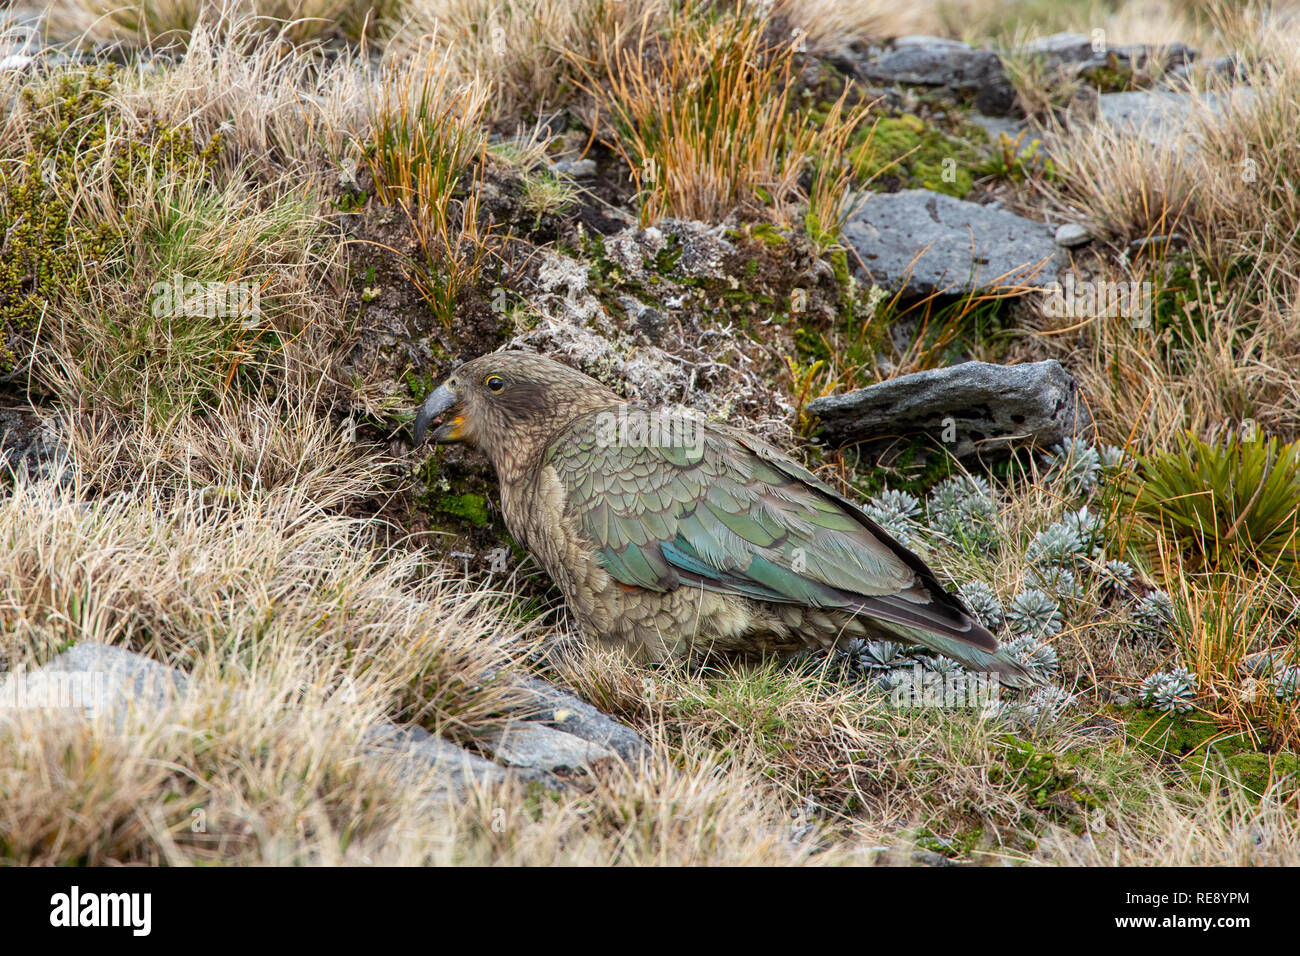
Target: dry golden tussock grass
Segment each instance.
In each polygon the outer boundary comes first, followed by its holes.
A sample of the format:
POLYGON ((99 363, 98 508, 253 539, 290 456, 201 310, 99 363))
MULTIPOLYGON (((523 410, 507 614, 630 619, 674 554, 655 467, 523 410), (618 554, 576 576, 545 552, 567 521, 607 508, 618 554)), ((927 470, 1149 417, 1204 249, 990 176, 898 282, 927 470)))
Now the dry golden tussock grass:
POLYGON ((267 37, 295 45, 327 39, 358 41, 379 35, 380 24, 387 24, 402 6, 404 0, 52 0, 48 20, 50 32, 55 38, 85 42, 111 43, 157 49, 169 49, 186 45, 204 26, 220 31, 253 29, 267 37))
POLYGON ((1181 287, 1174 307, 1191 316, 1176 339, 1117 319, 1080 324, 1073 320, 1048 320, 1043 331, 1071 352, 1106 433, 1157 436, 1186 427, 1198 432, 1249 419, 1287 439, 1300 433, 1295 398, 1300 392, 1300 340, 1293 317, 1300 272, 1294 238, 1300 230, 1300 208, 1287 184, 1300 172, 1295 166, 1295 103, 1300 86, 1295 28, 1269 26, 1260 42, 1272 54, 1250 73, 1254 94, 1230 93, 1221 82, 1208 89, 1233 105, 1218 115, 1205 108, 1187 128, 1184 146, 1156 147, 1123 129, 1082 123, 1054 135, 1063 176, 1048 187, 1049 199, 1063 214, 1086 222, 1121 254, 1104 257, 1096 277, 1104 281, 1150 283, 1156 298, 1176 280, 1181 287), (1178 234, 1182 243, 1156 243, 1154 255, 1130 256, 1121 253, 1128 241, 1178 234), (1187 249, 1186 275, 1175 276, 1174 244, 1187 249))
POLYGON ((252 21, 238 18, 222 30, 206 22, 198 25, 170 69, 119 75, 121 108, 129 115, 193 129, 197 138, 204 143, 219 132, 223 148, 216 161, 230 175, 252 176, 263 181, 274 181, 289 173, 299 185, 322 177, 325 186, 334 186, 346 162, 354 172, 360 159, 353 142, 364 137, 369 121, 369 73, 360 54, 351 50, 329 51, 315 45, 292 46, 267 43, 252 21))
MULTIPOLYGON (((572 58, 582 70, 585 89, 595 98, 610 146, 624 159, 636 188, 643 222, 650 223, 667 216, 717 221, 761 202, 772 207, 776 219, 789 223, 795 203, 808 198, 800 193, 799 180, 815 155, 838 168, 849 133, 863 121, 866 110, 837 104, 820 127, 789 108, 798 42, 789 38, 770 39, 765 20, 748 10, 718 15, 690 6, 670 16, 648 15, 626 32, 602 32, 595 37, 593 54, 575 53, 572 58)), ((847 182, 834 174, 818 176, 814 212, 832 223, 842 219, 841 201, 847 182)))

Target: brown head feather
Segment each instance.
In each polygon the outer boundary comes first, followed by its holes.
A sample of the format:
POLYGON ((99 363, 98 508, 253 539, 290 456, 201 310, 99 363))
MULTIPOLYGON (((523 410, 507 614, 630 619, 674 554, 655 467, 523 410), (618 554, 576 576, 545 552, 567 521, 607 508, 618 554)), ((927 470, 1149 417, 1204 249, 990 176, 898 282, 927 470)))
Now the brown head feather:
POLYGON ((586 375, 543 355, 507 351, 487 354, 458 366, 442 384, 454 394, 454 404, 442 413, 443 420, 457 423, 453 429, 438 429, 442 441, 465 441, 487 454, 502 482, 516 481, 537 465, 554 436, 574 419, 589 412, 619 404, 621 399, 610 389, 586 375))

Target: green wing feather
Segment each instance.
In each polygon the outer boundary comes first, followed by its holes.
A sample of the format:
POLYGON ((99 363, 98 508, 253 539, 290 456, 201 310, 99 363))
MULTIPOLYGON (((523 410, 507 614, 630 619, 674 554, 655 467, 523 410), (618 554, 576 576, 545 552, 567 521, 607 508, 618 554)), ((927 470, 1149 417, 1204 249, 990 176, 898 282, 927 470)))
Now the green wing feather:
POLYGON ((760 600, 850 611, 916 632, 911 638, 952 656, 985 665, 999 645, 940 584, 922 560, 890 538, 861 511, 791 459, 751 437, 718 425, 679 430, 672 434, 700 436, 694 447, 593 441, 597 422, 594 415, 578 420, 550 446, 545 461, 555 468, 566 490, 566 509, 579 519, 604 567, 621 583, 663 592, 687 585, 760 600))

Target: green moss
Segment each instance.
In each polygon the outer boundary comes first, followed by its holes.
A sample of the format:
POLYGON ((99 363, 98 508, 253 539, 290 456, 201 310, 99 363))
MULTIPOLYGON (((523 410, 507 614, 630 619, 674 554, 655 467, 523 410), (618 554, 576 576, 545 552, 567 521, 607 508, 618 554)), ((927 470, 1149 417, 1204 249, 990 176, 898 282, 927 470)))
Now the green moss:
POLYGON ((829 258, 832 266, 837 284, 843 289, 848 287, 851 277, 851 273, 848 260, 847 250, 841 248, 832 251, 829 258))
POLYGON ((1182 756, 1205 748, 1220 735, 1220 729, 1213 720, 1199 715, 1176 715, 1149 709, 1139 709, 1127 714, 1126 732, 1129 738, 1143 748, 1153 753, 1170 754, 1182 756))
POLYGON ((441 512, 469 522, 480 527, 486 526, 490 521, 489 510, 485 498, 472 492, 461 494, 448 494, 434 499, 434 507, 441 512))
POLYGON ((920 848, 953 859, 970 857, 975 851, 985 848, 993 842, 988 832, 982 827, 974 827, 968 830, 961 830, 949 837, 943 837, 933 833, 926 829, 922 829, 915 838, 916 845, 920 848))
POLYGON ((925 188, 959 198, 965 197, 973 187, 972 171, 981 164, 980 151, 965 137, 952 137, 912 113, 894 117, 882 117, 855 135, 849 151, 849 159, 856 177, 861 181, 878 184, 875 188, 884 188, 891 180, 900 181, 905 188, 925 188))
POLYGON ((1080 77, 1096 88, 1101 93, 1110 93, 1131 91, 1139 88, 1138 78, 1131 66, 1126 63, 1121 64, 1118 55, 1113 51, 1109 51, 1104 62, 1081 73, 1080 77))
POLYGON ((1082 824, 1080 813, 1102 805, 1073 765, 1081 758, 1079 754, 1064 755, 1040 749, 1030 742, 1009 736, 1004 738, 1006 766, 992 765, 989 772, 990 781, 996 783, 1013 783, 1027 791, 1027 799, 1031 807, 1065 823, 1082 824))
POLYGON ((428 396, 434 387, 434 378, 429 372, 409 369, 404 373, 404 382, 411 397, 417 401, 421 401, 428 396))
POLYGON ((1287 788, 1294 789, 1300 779, 1300 758, 1290 753, 1269 754, 1244 752, 1230 755, 1223 760, 1228 772, 1247 792, 1261 795, 1275 782, 1281 780, 1287 788))
MULTIPOLYGON (((424 489, 417 497, 417 504, 428 517, 431 529, 457 539, 456 548, 482 554, 508 541, 508 535, 499 515, 494 517, 489 505, 494 483, 483 470, 448 459, 448 446, 438 445, 416 471, 415 478, 418 486, 424 489)), ((517 559, 522 554, 511 544, 517 559)))
POLYGON ((1263 740, 1259 734, 1225 731, 1213 718, 1200 714, 1177 715, 1148 709, 1125 711, 1127 736, 1142 752, 1159 759, 1176 759, 1178 767, 1190 776, 1194 784, 1205 790, 1221 787, 1226 782, 1231 782, 1253 796, 1261 795, 1272 784, 1279 781, 1294 789, 1300 782, 1300 758, 1289 752, 1269 753, 1261 749, 1263 740))
POLYGON ((669 234, 663 246, 655 255, 652 261, 647 260, 646 264, 653 272, 663 276, 671 275, 676 269, 681 259, 682 251, 680 240, 676 235, 669 234))
POLYGON ((760 222, 752 225, 748 232, 751 236, 769 246, 777 246, 786 244, 787 240, 773 224, 765 222, 760 222))

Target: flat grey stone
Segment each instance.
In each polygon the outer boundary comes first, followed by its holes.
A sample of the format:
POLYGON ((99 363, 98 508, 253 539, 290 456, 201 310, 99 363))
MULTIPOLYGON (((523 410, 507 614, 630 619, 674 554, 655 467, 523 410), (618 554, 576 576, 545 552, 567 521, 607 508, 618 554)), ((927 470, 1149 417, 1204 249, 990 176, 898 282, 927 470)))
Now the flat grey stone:
POLYGON ((161 710, 185 692, 189 680, 184 673, 122 648, 94 642, 81 642, 33 671, 7 674, 0 684, 0 712, 8 708, 65 709, 92 717, 111 714, 115 724, 120 727, 129 712, 161 710))
POLYGON ((521 682, 521 686, 527 691, 538 713, 532 719, 612 751, 626 761, 633 763, 650 754, 651 747, 637 732, 607 715, 570 692, 539 679, 530 677, 521 682))
POLYGON ((1088 35, 1072 32, 1062 32, 1029 40, 1021 48, 1024 53, 1065 62, 1087 59, 1094 54, 1092 40, 1088 35))
MULTIPOLYGON (((997 145, 1001 136, 1005 136, 1014 143, 1026 128, 1025 121, 1006 117, 998 117, 986 116, 978 112, 971 112, 966 116, 970 122, 982 128, 988 136, 990 143, 997 145)), ((1021 151, 1027 148, 1032 138, 1027 135, 1021 142, 1021 151)))
POLYGON ((1083 245, 1093 238, 1087 228, 1077 223, 1065 223, 1058 227, 1055 233, 1054 240, 1059 246, 1071 248, 1083 245))
POLYGON ((596 161, 588 158, 576 160, 563 160, 552 164, 551 168, 556 174, 568 176, 576 179, 593 177, 598 173, 596 161))
POLYGON ((9 23, 34 27, 40 24, 44 17, 45 11, 41 5, 31 4, 14 4, 6 11, 0 12, 0 24, 9 23))
POLYGON ((928 36, 910 36, 897 39, 891 48, 860 64, 859 71, 866 79, 876 82, 947 88, 959 93, 974 94, 976 108, 990 115, 1004 115, 1016 101, 1014 89, 1005 74, 1000 57, 995 51, 974 49, 963 42, 928 36))
POLYGON ((1095 68, 1115 66, 1134 68, 1143 68, 1156 57, 1166 69, 1185 66, 1195 60, 1198 51, 1180 42, 1161 44, 1105 45, 1095 46, 1090 35, 1066 32, 1035 39, 1023 45, 1022 52, 1037 58, 1049 66, 1068 67, 1070 72, 1083 73, 1095 68))
POLYGON ((33 65, 43 45, 40 28, 41 11, 20 8, 0 12, 0 71, 25 70, 33 65))
POLYGON ((971 362, 902 376, 843 395, 818 398, 807 409, 822 420, 822 439, 833 445, 871 441, 910 433, 928 434, 958 457, 1004 451, 1021 444, 1049 446, 1069 437, 1084 434, 1092 425, 1086 408, 1079 400, 1076 382, 1056 360, 1010 365, 971 362))
POLYGON ((1164 90, 1151 90, 1104 94, 1097 98, 1099 119, 1117 129, 1144 140, 1152 145, 1194 149, 1194 144, 1187 136, 1189 130, 1196 129, 1196 120, 1208 114, 1217 117, 1250 108, 1256 97, 1255 91, 1248 87, 1238 87, 1222 93, 1207 92, 1197 94, 1164 90))
POLYGON ((972 49, 969 43, 951 38, 922 34, 913 34, 896 38, 893 42, 894 48, 944 48, 957 51, 968 51, 972 49))
POLYGON ((1227 77, 1233 80, 1242 80, 1248 75, 1248 69, 1244 60, 1236 54, 1217 57, 1209 63, 1209 72, 1215 74, 1227 77))
POLYGON ((558 771, 586 771, 603 762, 617 760, 616 754, 610 749, 541 723, 530 721, 518 721, 479 737, 477 742, 499 762, 511 767, 553 772, 558 771))
POLYGON ((510 771, 415 725, 399 726, 390 723, 375 726, 364 733, 366 759, 391 767, 402 778, 425 777, 432 772, 435 794, 456 794, 472 786, 500 783, 512 775, 510 771))
POLYGON ((922 296, 937 293, 958 294, 1016 286, 1035 286, 1053 280, 1058 252, 1051 229, 1046 224, 928 190, 920 189, 871 196, 847 221, 842 236, 860 256, 872 279, 893 293, 901 288, 906 296, 922 296))
POLYGON ((1139 254, 1151 249, 1157 250, 1184 243, 1186 238, 1179 232, 1144 236, 1129 242, 1126 249, 1132 254, 1139 254))

